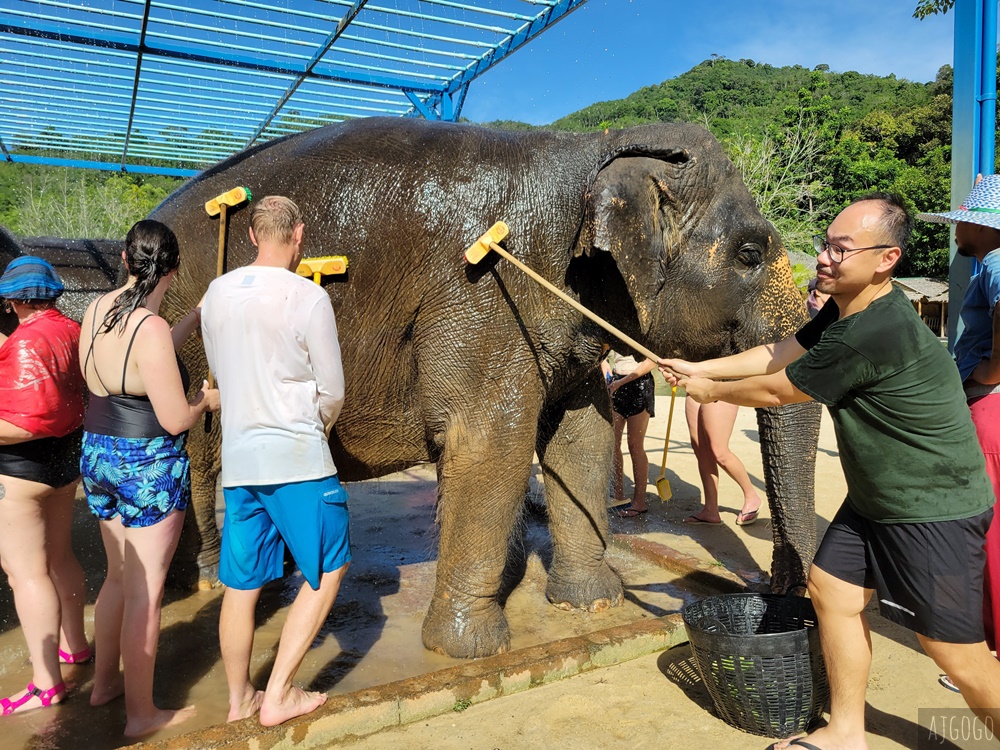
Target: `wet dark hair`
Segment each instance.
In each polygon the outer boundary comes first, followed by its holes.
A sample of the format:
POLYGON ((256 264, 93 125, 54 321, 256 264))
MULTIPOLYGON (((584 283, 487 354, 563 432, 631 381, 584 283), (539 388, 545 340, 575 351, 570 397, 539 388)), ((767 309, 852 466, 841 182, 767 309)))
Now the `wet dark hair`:
POLYGON ((123 331, 130 314, 144 305, 149 295, 162 278, 179 266, 179 248, 176 236, 166 225, 154 220, 142 220, 133 225, 126 236, 125 245, 125 263, 128 274, 136 278, 135 284, 120 294, 103 319, 102 328, 105 333, 117 326, 123 331))
POLYGON ((850 205, 868 201, 878 202, 882 209, 882 216, 876 225, 884 243, 900 248, 905 253, 913 231, 914 221, 906 207, 903 199, 899 194, 891 192, 873 192, 860 197, 852 201, 850 205))

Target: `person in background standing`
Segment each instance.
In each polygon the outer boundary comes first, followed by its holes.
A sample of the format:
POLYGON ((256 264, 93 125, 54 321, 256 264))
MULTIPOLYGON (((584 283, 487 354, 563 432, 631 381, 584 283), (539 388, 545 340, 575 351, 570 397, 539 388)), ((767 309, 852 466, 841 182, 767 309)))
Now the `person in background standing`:
POLYGON ((808 282, 808 294, 806 299, 806 303, 810 318, 814 318, 830 298, 828 294, 822 292, 817 289, 817 278, 815 277, 808 282))
POLYGON ((654 417, 655 403, 655 386, 651 372, 657 364, 648 358, 640 363, 632 356, 623 357, 612 350, 609 357, 612 363, 602 362, 602 370, 611 365, 606 374, 610 374, 609 389, 612 402, 614 423, 613 492, 610 507, 627 506, 617 511, 619 518, 633 518, 648 512, 646 487, 648 482, 648 459, 645 452, 644 440, 650 417, 654 417), (630 503, 624 498, 623 456, 621 442, 626 426, 634 481, 633 497, 630 503))
POLYGON ((32 680, 21 694, 0 700, 3 715, 55 705, 66 697, 59 664, 83 662, 92 658, 84 630, 85 579, 83 571, 72 550, 71 537, 74 499, 78 482, 83 399, 78 353, 80 326, 55 309, 64 286, 49 263, 28 255, 11 261, 0 280, 0 296, 19 321, 10 337, 0 335, 0 560, 8 577, 32 666, 32 680))
POLYGON ((683 523, 692 524, 721 525, 722 521, 719 509, 719 466, 739 485, 743 496, 741 509, 737 515, 736 524, 742 526, 750 525, 756 522, 762 502, 755 489, 743 463, 728 447, 739 409, 736 405, 720 401, 702 404, 693 398, 685 398, 685 414, 689 430, 691 445, 698 462, 699 473, 703 488, 704 506, 702 510, 684 519, 683 523))
MULTIPOLYGON (((1000 499, 1000 316, 997 312, 997 304, 1000 299, 1000 175, 992 174, 978 179, 975 187, 957 211, 918 214, 917 218, 931 222, 955 224, 955 239, 958 255, 978 260, 978 270, 971 279, 959 313, 965 327, 954 345, 954 353, 968 405, 995 494, 1000 499)), ((983 612, 986 642, 991 650, 996 650, 1000 632, 1000 522, 994 505, 994 516, 986 537, 986 563, 983 587, 983 612)), ((942 674, 941 683, 950 689, 958 690, 950 678, 942 674)))

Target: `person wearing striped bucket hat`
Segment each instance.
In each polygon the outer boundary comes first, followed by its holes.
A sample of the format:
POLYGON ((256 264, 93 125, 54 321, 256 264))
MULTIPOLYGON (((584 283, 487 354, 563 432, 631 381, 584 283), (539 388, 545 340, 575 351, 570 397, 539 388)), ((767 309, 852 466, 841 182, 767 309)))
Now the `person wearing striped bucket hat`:
POLYGON ((55 304, 64 287, 52 266, 41 258, 23 255, 10 262, 0 278, 0 294, 8 311, 16 315, 17 325, 9 337, 0 335, 0 513, 0 558, 14 594, 16 607, 31 660, 32 679, 23 691, 0 700, 2 715, 52 706, 64 700, 66 687, 60 672, 60 664, 87 661, 92 656, 84 630, 85 578, 70 542, 76 486, 79 480, 83 413, 83 382, 79 358, 80 326, 56 309, 55 304))
MULTIPOLYGON (((970 282, 959 312, 964 328, 955 343, 954 354, 995 496, 1000 498, 1000 315, 994 315, 1000 295, 1000 174, 979 177, 973 189, 957 210, 939 213, 920 213, 916 218, 931 222, 954 224, 958 255, 977 259, 979 266, 970 282)), ((1000 523, 995 505, 993 520, 986 536, 986 562, 983 592, 984 623, 988 647, 995 651, 1000 640, 1000 523)), ((939 679, 945 687, 957 691, 957 687, 945 674, 939 679)))
POLYGON ((64 292, 64 286, 52 266, 44 259, 33 256, 21 256, 11 261, 0 279, 0 298, 7 300, 34 301, 54 301, 64 292))

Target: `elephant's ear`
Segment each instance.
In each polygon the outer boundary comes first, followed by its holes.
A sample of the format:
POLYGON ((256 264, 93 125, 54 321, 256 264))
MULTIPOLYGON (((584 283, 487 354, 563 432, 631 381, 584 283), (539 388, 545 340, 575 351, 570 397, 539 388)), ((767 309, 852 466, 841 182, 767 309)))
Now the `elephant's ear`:
POLYGON ((632 146, 612 155, 595 169, 591 176, 585 197, 584 218, 579 237, 574 249, 574 257, 591 254, 595 251, 610 252, 620 263, 628 249, 645 249, 647 257, 658 257, 662 254, 669 254, 670 248, 664 245, 664 232, 671 233, 672 227, 663 227, 664 220, 669 220, 673 213, 670 209, 677 204, 677 181, 681 172, 693 160, 686 149, 648 149, 632 146))
POLYGON ((672 161, 642 155, 622 155, 607 164, 597 174, 586 197, 583 222, 574 251, 574 257, 602 252, 611 254, 626 285, 638 315, 641 330, 648 331, 655 300, 664 287, 668 263, 681 246, 679 239, 685 219, 684 201, 680 186, 681 173, 691 161, 686 151, 677 150, 672 161))

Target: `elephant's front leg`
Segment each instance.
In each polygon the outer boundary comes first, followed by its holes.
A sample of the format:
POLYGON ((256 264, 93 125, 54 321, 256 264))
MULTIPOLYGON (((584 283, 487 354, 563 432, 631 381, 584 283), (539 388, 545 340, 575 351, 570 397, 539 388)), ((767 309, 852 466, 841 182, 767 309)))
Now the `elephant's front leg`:
POLYGON ((220 469, 218 454, 218 440, 206 435, 199 425, 189 433, 188 449, 190 458, 192 499, 186 514, 183 531, 171 567, 170 576, 171 584, 185 588, 208 588, 218 583, 218 569, 221 539, 216 518, 216 482, 220 469))
POLYGON ((546 592, 548 600, 559 608, 576 608, 597 611, 622 604, 623 589, 620 577, 606 564, 605 553, 609 533, 606 504, 613 436, 610 412, 603 381, 595 370, 595 375, 559 407, 545 411, 540 422, 537 450, 541 462, 554 551, 546 592))
POLYGON ((499 654, 509 649, 510 637, 506 619, 498 600, 510 537, 522 505, 531 467, 535 426, 521 415, 513 427, 511 421, 484 414, 463 417, 445 431, 443 453, 438 465, 438 518, 440 526, 439 556, 435 592, 423 625, 423 642, 427 648, 453 657, 473 658, 499 654))

